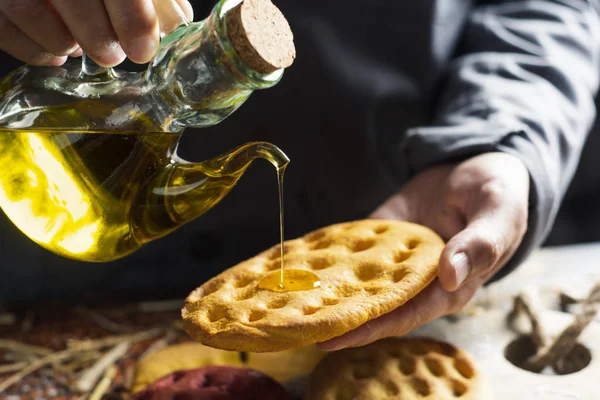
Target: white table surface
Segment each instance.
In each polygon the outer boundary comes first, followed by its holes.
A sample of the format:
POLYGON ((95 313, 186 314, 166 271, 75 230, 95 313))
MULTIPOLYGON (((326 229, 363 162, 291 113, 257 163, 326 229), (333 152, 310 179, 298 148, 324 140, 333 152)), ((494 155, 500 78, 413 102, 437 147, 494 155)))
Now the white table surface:
POLYGON ((525 285, 529 284, 546 289, 553 288, 562 289, 572 296, 585 297, 595 283, 600 282, 600 242, 593 243, 544 248, 537 251, 522 265, 516 270, 505 278, 492 284, 480 294, 490 297, 497 303, 502 303, 519 294, 525 285))
MULTIPOLYGON (((525 263, 510 275, 480 291, 471 305, 472 310, 480 309, 479 314, 465 315, 456 322, 441 318, 410 333, 417 336, 424 335, 448 341, 464 349, 474 356, 478 364, 489 379, 498 400, 591 400, 600 399, 600 319, 588 326, 579 339, 592 352, 592 363, 584 370, 574 374, 557 377, 535 374, 521 370, 506 362, 503 355, 504 349, 517 335, 508 329, 504 321, 507 312, 512 306, 512 300, 527 285, 532 285, 556 299, 556 289, 564 290, 572 296, 585 297, 595 283, 600 282, 600 242, 541 249, 533 254, 525 263)), ((571 314, 549 311, 547 316, 543 316, 548 333, 557 334, 573 319, 571 314)))

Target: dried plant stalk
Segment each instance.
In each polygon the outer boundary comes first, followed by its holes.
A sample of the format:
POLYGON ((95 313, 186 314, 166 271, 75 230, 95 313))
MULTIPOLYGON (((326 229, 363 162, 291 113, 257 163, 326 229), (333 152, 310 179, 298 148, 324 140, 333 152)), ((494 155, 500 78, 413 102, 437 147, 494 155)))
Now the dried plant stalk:
POLYGON ((60 351, 46 356, 40 359, 35 361, 15 374, 0 383, 0 393, 5 391, 14 384, 18 382, 25 377, 30 374, 56 361, 62 360, 72 356, 73 353, 69 351, 60 351))
POLYGON ((69 340, 67 344, 68 348, 73 351, 78 351, 80 352, 85 351, 98 350, 116 345, 126 341, 133 343, 153 338, 160 335, 165 330, 161 328, 154 328, 149 330, 133 334, 127 335, 111 336, 96 340, 69 340))
MULTIPOLYGON (((45 355, 43 358, 35 360, 24 368, 0 383, 0 393, 4 391, 28 375, 46 366, 69 358, 79 353, 94 351, 126 342, 130 344, 135 342, 152 338, 159 335, 164 329, 156 328, 150 330, 130 335, 125 335, 97 340, 71 341, 67 350, 57 352, 45 355)), ((17 349, 21 351, 40 352, 44 353, 51 350, 36 346, 24 345, 18 342, 7 340, 2 340, 0 345, 10 349, 17 349)))
POLYGON ((21 343, 17 341, 11 340, 4 340, 0 339, 0 349, 2 349, 17 353, 21 353, 30 355, 33 354, 33 355, 46 356, 53 353, 53 350, 45 347, 29 345, 21 343))
POLYGON ((564 292, 560 291, 559 294, 559 306, 562 311, 566 311, 569 306, 572 305, 581 304, 585 302, 600 302, 600 291, 595 290, 596 286, 592 290, 590 295, 586 298, 576 298, 564 292))
MULTIPOLYGON (((45 367, 52 367, 56 373, 61 372, 73 382, 75 391, 88 393, 93 390, 91 399, 100 399, 109 389, 118 371, 118 363, 124 358, 134 343, 153 339, 165 335, 159 341, 151 344, 144 354, 147 355, 162 348, 177 339, 178 333, 175 320, 173 327, 168 324, 139 332, 105 337, 100 339, 68 340, 66 350, 56 351, 45 347, 29 345, 13 340, 0 340, 0 350, 7 350, 13 364, 0 366, 0 374, 13 373, 0 383, 0 394, 29 375, 45 367), (75 372, 88 367, 91 363, 95 363, 80 374, 77 380, 75 372)), ((130 311, 154 312, 175 310, 181 308, 182 300, 139 303, 131 306, 130 311)), ((116 323, 95 311, 86 309, 85 313, 98 325, 109 332, 122 332, 133 328, 116 323)), ((26 332, 32 328, 35 314, 29 311, 21 324, 21 331, 26 332)), ((133 380, 133 368, 130 369, 130 386, 133 380)), ((0 317, 8 321, 6 314, 0 314, 0 317)), ((87 393, 78 398, 88 398, 87 393)))
POLYGON ((124 377, 123 382, 124 380, 123 385, 126 390, 130 392, 132 390, 135 378, 135 364, 130 364, 128 365, 127 365, 123 374, 124 377))
POLYGON ((101 400, 106 393, 110 388, 112 382, 116 376, 118 371, 114 365, 107 369, 99 383, 96 386, 93 391, 88 400, 101 400))
POLYGON ((91 367, 82 373, 81 377, 77 380, 73 386, 73 388, 76 392, 85 393, 92 390, 100 378, 108 368, 112 367, 123 357, 127 354, 131 346, 131 342, 125 341, 115 346, 91 367))
POLYGON ((19 362, 17 363, 4 365, 0 365, 0 375, 18 371, 23 369, 24 368, 29 364, 25 362, 19 362))
POLYGON ((90 319, 99 326, 109 332, 113 333, 122 334, 131 332, 132 328, 130 327, 119 324, 109 319, 103 315, 93 310, 85 308, 80 308, 76 310, 81 314, 90 319))
POLYGON ((140 355, 139 360, 143 359, 148 356, 161 350, 166 347, 177 339, 177 335, 174 331, 170 330, 161 339, 155 342, 151 345, 140 355))
POLYGON ((537 354, 528 359, 524 367, 529 370, 540 370, 555 363, 569 354, 577 342, 577 340, 586 327, 594 320, 600 309, 600 284, 597 284, 592 290, 587 298, 582 304, 583 308, 583 312, 577 315, 572 323, 565 329, 561 333, 554 342, 538 350, 537 354))
POLYGON ((582 300, 573 297, 563 292, 559 292, 559 307, 562 312, 566 312, 569 306, 574 304, 578 304, 582 300))
POLYGON ((539 300, 536 292, 532 289, 525 289, 519 296, 514 299, 513 308, 511 312, 508 316, 508 321, 509 325, 513 325, 520 314, 524 313, 528 318, 531 324, 531 335, 537 349, 544 347, 548 340, 539 318, 540 310, 539 300))
POLYGON ((98 351, 91 351, 78 354, 71 359, 67 359, 66 362, 58 361, 52 364, 53 368, 64 373, 70 374, 75 372, 77 370, 84 368, 88 364, 92 362, 97 360, 102 357, 102 353, 98 351))
POLYGON ((5 361, 18 362, 24 362, 27 364, 31 363, 39 359, 41 357, 38 355, 30 353, 14 352, 7 352, 4 357, 5 361))

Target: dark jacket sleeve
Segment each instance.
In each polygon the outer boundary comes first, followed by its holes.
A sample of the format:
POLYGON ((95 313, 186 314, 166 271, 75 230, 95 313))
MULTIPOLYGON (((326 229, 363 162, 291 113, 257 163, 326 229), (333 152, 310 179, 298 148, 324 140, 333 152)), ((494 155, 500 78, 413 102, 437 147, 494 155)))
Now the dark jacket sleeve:
POLYGON ((404 154, 413 173, 436 163, 458 160, 483 152, 502 151, 519 157, 528 168, 531 180, 530 207, 528 231, 517 253, 509 263, 494 279, 504 276, 525 259, 546 237, 554 221, 561 201, 576 169, 582 147, 594 121, 596 111, 594 103, 600 71, 600 23, 597 0, 515 0, 511 1, 481 1, 474 9, 467 23, 457 57, 453 61, 443 81, 441 94, 432 125, 410 130, 402 144, 404 154))

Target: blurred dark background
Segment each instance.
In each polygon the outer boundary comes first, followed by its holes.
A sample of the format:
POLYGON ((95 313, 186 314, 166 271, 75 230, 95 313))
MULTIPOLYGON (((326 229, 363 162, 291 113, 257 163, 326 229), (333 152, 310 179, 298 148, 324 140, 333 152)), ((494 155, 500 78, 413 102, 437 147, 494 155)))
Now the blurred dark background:
MULTIPOLYGON (((123 294, 124 288, 137 287, 141 294, 157 280, 163 282, 163 289, 154 288, 149 293, 154 296, 182 294, 181 286, 169 272, 171 267, 177 266, 179 274, 190 277, 187 289, 197 286, 198 268, 205 268, 204 276, 218 273, 223 267, 255 253, 258 248, 272 245, 277 239, 277 200, 273 169, 267 165, 260 165, 248 172, 248 178, 243 178, 231 197, 248 198, 248 210, 241 210, 242 219, 229 214, 229 199, 201 220, 191 224, 157 243, 151 244, 126 259, 107 266, 81 265, 52 255, 31 242, 16 229, 4 215, 0 212, 0 302, 3 289, 20 293, 10 297, 16 299, 30 299, 45 291, 48 285, 56 286, 53 293, 60 293, 59 282, 65 289, 64 297, 82 295, 85 290, 77 291, 78 281, 85 273, 93 283, 94 291, 106 287, 123 294), (259 191, 265 191, 266 204, 261 205, 274 211, 272 217, 266 220, 252 203, 252 195, 259 191), (244 241, 250 235, 256 239, 251 246, 244 241), (225 233, 220 236, 211 234, 213 228, 225 233), (121 284, 115 285, 115 276, 119 277, 121 284), (228 254, 233 247, 236 251, 236 255, 228 254), (263 186, 256 186, 256 182, 265 182, 263 186), (59 266, 65 270, 58 274, 59 266), (264 177, 273 175, 273 180, 264 177)), ((597 154, 600 147, 600 122, 597 122, 584 149, 579 167, 564 201, 553 229, 544 246, 551 246, 600 241, 600 158, 597 154)), ((330 187, 326 177, 316 185, 317 189, 307 190, 307 183, 303 181, 302 169, 311 157, 318 158, 320 153, 307 153, 312 150, 304 148, 299 137, 298 144, 283 148, 295 163, 290 169, 286 185, 287 212, 293 215, 295 207, 314 208, 315 221, 290 222, 286 227, 286 237, 293 237, 315 227, 316 221, 333 221, 340 217, 336 215, 335 196, 328 198, 324 190, 341 191, 339 197, 343 198, 345 189, 330 187)), ((196 160, 205 159, 242 143, 235 133, 244 119, 256 113, 267 112, 260 109, 260 100, 253 100, 217 128, 199 133, 192 129, 187 130, 182 143, 183 157, 196 160)), ((255 98, 269 99, 273 103, 282 103, 281 108, 270 111, 285 113, 285 107, 298 107, 293 98, 277 99, 281 92, 267 91, 255 98)), ((22 64, 0 52, 0 78, 22 64)), ((279 137, 289 132, 263 132, 257 126, 256 140, 268 140, 278 144, 279 137)), ((197 20, 210 12, 213 2, 193 1, 197 20)), ((291 93, 298 87, 305 86, 304 82, 291 74, 279 85, 286 85, 291 93)), ((376 205, 376 200, 366 201, 358 199, 360 209, 356 216, 376 205)), ((350 117, 347 126, 340 127, 325 120, 320 123, 328 128, 346 129, 351 132, 353 123, 350 117)), ((133 70, 144 68, 126 62, 121 68, 133 70)), ((362 179, 368 179, 374 172, 365 166, 362 179)), ((337 145, 323 138, 324 148, 337 145)), ((309 62, 303 66, 309 71, 316 67, 309 62)), ((384 198, 382 193, 376 193, 373 198, 384 198)), ((310 121, 296 121, 305 124, 310 127, 310 121)), ((293 127, 298 132, 302 127, 293 127)), ((11 168, 5 165, 0 168, 11 168)))

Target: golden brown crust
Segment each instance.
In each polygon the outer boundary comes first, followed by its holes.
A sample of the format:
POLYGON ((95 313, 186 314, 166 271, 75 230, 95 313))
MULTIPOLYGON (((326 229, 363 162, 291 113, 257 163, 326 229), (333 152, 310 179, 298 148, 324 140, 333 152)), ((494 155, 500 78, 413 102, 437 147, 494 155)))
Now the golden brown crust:
POLYGON ((292 32, 286 19, 277 7, 269 0, 245 0, 229 12, 226 20, 228 35, 236 51, 249 67, 260 73, 268 74, 280 69, 289 67, 293 62, 296 55, 292 32))
POLYGON ((285 243, 285 268, 307 270, 316 273, 321 281, 321 287, 313 290, 282 293, 259 289, 258 284, 263 277, 279 268, 280 262, 278 245, 226 271, 202 285, 188 296, 182 314, 184 328, 191 337, 208 346, 229 350, 256 352, 270 352, 305 346, 337 337, 402 305, 434 280, 437 274, 437 266, 444 242, 436 233, 422 226, 401 221, 364 220, 338 224, 320 229, 305 236, 285 243))
POLYGON ((373 400, 402 398, 408 400, 427 398, 438 400, 493 400, 494 396, 486 380, 467 353, 447 343, 423 338, 391 338, 378 341, 363 347, 346 349, 332 353, 322 360, 311 375, 305 395, 305 400, 373 400))

